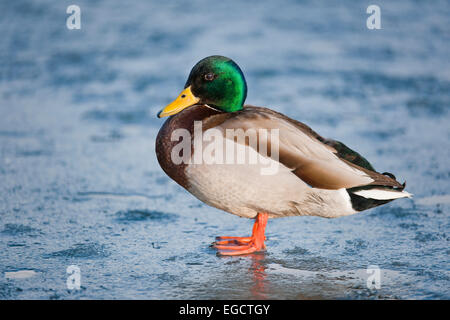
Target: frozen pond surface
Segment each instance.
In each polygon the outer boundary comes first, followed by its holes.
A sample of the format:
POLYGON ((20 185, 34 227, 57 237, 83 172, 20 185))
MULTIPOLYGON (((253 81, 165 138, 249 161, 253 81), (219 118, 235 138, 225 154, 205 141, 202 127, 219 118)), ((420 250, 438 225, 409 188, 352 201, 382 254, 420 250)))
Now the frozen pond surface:
POLYGON ((131 4, 125 1, 76 1, 82 11, 82 30, 68 30, 65 25, 67 1, 2 1, 0 56, 0 299, 172 299, 236 299, 249 298, 294 299, 326 298, 379 299, 449 299, 450 107, 450 6, 448 2, 378 1, 382 14, 382 30, 366 29, 366 2, 334 1, 324 6, 314 1, 204 1, 145 1, 131 4), (266 253, 240 257, 217 257, 209 245, 217 235, 247 235, 253 223, 202 204, 166 176, 159 167, 154 152, 155 137, 163 121, 155 117, 158 110, 178 95, 194 62, 213 53, 231 57, 243 68, 249 86, 248 103, 270 107, 306 123, 324 136, 339 139, 368 158, 377 170, 393 172, 401 182, 407 179, 407 190, 416 196, 355 215, 331 220, 313 217, 294 217, 268 221, 266 253), (81 269, 81 291, 70 291, 66 288, 67 266, 76 265, 81 269), (369 290, 366 285, 368 265, 381 267, 381 289, 369 290))

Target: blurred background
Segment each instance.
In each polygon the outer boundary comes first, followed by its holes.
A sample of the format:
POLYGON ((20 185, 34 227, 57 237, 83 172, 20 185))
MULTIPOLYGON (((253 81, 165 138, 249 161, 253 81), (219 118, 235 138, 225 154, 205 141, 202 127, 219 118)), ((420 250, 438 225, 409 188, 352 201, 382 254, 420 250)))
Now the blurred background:
POLYGON ((353 299, 449 299, 450 122, 450 23, 449 1, 214 1, 0 1, 0 236, 0 299, 353 299), (366 157, 379 172, 392 171, 400 181, 407 180, 407 190, 415 195, 363 213, 332 220, 315 217, 294 217, 272 220, 267 224, 268 252, 241 257, 217 257, 209 245, 217 235, 247 235, 253 223, 204 205, 167 177, 157 163, 154 148, 156 135, 163 122, 155 113, 179 94, 192 67, 201 58, 215 54, 225 55, 236 61, 245 73, 249 89, 247 103, 269 107, 307 124, 323 136, 340 140, 366 157), (74 3, 81 8, 81 30, 68 30, 66 8, 74 3), (381 30, 368 30, 366 8, 373 3, 381 8, 381 30), (78 265, 81 273, 81 290, 69 290, 66 285, 68 265, 78 265), (366 284, 368 265, 378 265, 381 270, 381 289, 369 290, 366 284))

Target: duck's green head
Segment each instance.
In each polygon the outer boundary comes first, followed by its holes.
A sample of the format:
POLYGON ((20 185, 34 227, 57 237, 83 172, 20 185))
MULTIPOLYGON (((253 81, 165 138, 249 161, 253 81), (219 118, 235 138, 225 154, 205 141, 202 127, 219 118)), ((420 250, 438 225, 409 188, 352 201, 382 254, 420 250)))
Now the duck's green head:
POLYGON ((224 112, 234 112, 242 109, 247 93, 247 85, 243 73, 237 64, 231 59, 221 56, 210 56, 199 61, 192 69, 185 85, 185 88, 175 100, 158 113, 158 117, 160 118, 176 114, 184 109, 196 104, 205 104, 224 112))

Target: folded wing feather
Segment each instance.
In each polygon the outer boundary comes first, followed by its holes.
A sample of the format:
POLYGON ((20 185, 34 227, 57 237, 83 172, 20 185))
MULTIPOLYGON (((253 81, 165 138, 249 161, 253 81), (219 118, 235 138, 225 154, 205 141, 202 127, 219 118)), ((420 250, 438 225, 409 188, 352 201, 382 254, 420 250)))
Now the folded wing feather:
POLYGON ((336 189, 357 187, 376 183, 380 180, 391 180, 398 184, 395 180, 359 166, 340 158, 336 149, 322 141, 326 141, 307 126, 269 109, 258 107, 246 106, 243 110, 230 116, 230 114, 221 114, 211 117, 204 125, 204 130, 213 126, 222 130, 231 129, 256 130, 258 137, 258 146, 265 143, 269 151, 271 146, 270 135, 259 135, 257 130, 262 129, 270 130, 279 128, 279 162, 291 169, 293 173, 312 187, 326 189, 336 189))

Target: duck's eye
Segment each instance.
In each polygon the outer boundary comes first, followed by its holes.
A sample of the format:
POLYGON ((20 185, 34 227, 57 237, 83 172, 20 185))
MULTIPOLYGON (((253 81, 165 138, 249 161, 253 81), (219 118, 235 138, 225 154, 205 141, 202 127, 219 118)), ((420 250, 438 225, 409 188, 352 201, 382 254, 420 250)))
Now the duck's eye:
POLYGON ((213 73, 208 73, 204 75, 204 79, 207 81, 211 81, 214 80, 215 76, 213 73))

